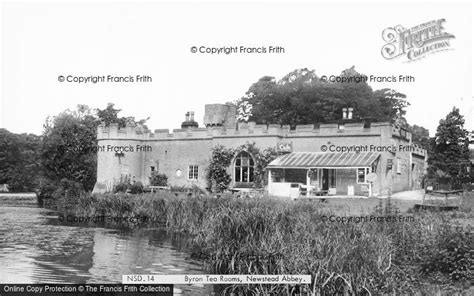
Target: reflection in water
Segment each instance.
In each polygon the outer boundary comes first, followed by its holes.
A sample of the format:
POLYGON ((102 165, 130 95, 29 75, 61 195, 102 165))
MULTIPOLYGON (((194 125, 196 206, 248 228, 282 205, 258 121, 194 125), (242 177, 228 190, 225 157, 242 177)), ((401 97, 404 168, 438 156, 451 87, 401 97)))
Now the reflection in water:
MULTIPOLYGON (((120 283, 123 274, 204 274, 201 262, 190 258, 186 252, 185 243, 179 245, 162 229, 144 229, 129 231, 61 224, 57 220, 57 213, 51 210, 38 207, 34 198, 0 197, 0 278, 2 283, 120 283)), ((194 292, 205 294, 209 293, 209 287, 189 286, 183 285, 175 288, 175 291, 194 292)))

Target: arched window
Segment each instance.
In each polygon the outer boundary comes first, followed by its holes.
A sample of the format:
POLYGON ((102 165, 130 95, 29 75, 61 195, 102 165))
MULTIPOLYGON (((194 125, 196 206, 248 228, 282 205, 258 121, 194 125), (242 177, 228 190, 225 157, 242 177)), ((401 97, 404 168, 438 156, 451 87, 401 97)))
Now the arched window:
POLYGON ((241 152, 236 156, 234 166, 234 181, 236 182, 243 183, 247 183, 254 182, 254 161, 250 154, 246 152, 241 152))

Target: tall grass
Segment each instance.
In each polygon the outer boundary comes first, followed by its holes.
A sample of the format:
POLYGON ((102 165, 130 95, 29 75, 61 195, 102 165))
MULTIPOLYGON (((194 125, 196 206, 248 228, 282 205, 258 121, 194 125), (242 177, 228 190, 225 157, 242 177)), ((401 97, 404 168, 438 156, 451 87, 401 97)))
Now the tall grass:
MULTIPOLYGON (((471 231, 464 229, 453 229, 446 214, 425 212, 409 214, 415 216, 413 221, 350 223, 325 222, 322 217, 334 214, 320 207, 318 202, 288 202, 270 199, 237 199, 225 196, 221 198, 203 197, 177 197, 171 194, 161 193, 130 196, 124 194, 84 196, 62 203, 62 210, 76 216, 104 215, 125 217, 136 216, 146 217, 146 222, 124 225, 130 227, 137 227, 144 223, 162 225, 174 231, 190 233, 193 237, 194 255, 206 258, 206 268, 212 274, 310 274, 313 282, 301 286, 279 285, 228 285, 220 287, 222 294, 249 295, 285 295, 295 293, 302 295, 433 295, 460 291, 471 285, 473 277, 472 271, 474 242, 471 231)), ((378 206, 373 215, 383 217, 400 215, 399 211, 389 201, 378 206)))

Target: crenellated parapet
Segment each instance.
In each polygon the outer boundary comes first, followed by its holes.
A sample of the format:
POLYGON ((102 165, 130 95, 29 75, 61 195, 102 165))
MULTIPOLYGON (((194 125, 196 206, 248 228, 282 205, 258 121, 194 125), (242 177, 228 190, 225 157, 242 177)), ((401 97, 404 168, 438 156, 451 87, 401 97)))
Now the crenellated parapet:
POLYGON ((410 147, 404 151, 410 152, 417 156, 426 157, 428 152, 422 147, 411 142, 411 133, 405 129, 397 127, 389 123, 373 123, 369 126, 358 122, 326 124, 314 125, 315 124, 298 125, 293 129, 288 125, 281 126, 276 124, 263 125, 252 122, 241 122, 236 124, 234 128, 230 128, 223 126, 209 126, 205 128, 198 128, 190 127, 182 129, 173 129, 170 133, 170 129, 157 129, 153 132, 145 126, 131 124, 119 129, 118 124, 112 124, 106 128, 103 124, 98 127, 98 140, 111 140, 125 142, 132 141, 151 142, 161 141, 200 140, 210 140, 222 138, 246 138, 250 139, 260 137, 272 137, 284 139, 309 138, 310 137, 356 137, 379 136, 391 138, 395 140, 400 140, 410 147))
POLYGON ((427 150, 420 145, 416 144, 412 144, 413 149, 410 151, 414 154, 423 157, 427 157, 428 155, 428 154, 427 150))
POLYGON ((391 125, 391 129, 392 137, 397 138, 408 141, 411 141, 411 132, 410 132, 406 129, 398 126, 396 125, 391 125))
POLYGON ((388 123, 374 123, 369 127, 364 127, 364 123, 346 123, 342 128, 340 124, 298 125, 292 130, 289 125, 281 126, 277 124, 257 124, 254 122, 239 122, 232 128, 221 126, 209 126, 205 128, 195 128, 191 127, 182 129, 173 129, 170 133, 170 129, 157 129, 152 132, 145 126, 130 124, 123 128, 119 128, 117 124, 111 124, 107 127, 103 124, 99 125, 97 132, 97 136, 98 140, 112 139, 135 140, 145 141, 180 139, 188 139, 192 138, 199 139, 223 137, 257 137, 262 136, 291 137, 298 137, 313 136, 317 135, 324 136, 372 135, 379 135, 384 127, 386 130, 391 125, 388 123))

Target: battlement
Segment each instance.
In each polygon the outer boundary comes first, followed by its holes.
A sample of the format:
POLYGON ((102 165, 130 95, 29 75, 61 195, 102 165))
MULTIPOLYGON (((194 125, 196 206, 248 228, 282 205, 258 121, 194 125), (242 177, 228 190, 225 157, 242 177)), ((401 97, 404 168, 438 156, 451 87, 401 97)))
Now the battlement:
POLYGON ((426 149, 421 146, 416 144, 412 144, 413 150, 411 151, 413 155, 414 154, 423 157, 427 157, 428 155, 428 153, 426 149))
POLYGON ((241 122, 235 125, 235 128, 230 128, 223 126, 209 126, 205 128, 198 128, 190 127, 183 129, 173 129, 171 133, 169 129, 157 129, 153 132, 144 126, 128 125, 124 128, 119 128, 117 124, 112 124, 107 127, 103 124, 99 125, 97 133, 98 140, 113 139, 136 140, 142 141, 147 140, 196 139, 208 139, 222 137, 256 137, 260 136, 295 137, 300 137, 320 135, 320 136, 381 135, 382 129, 389 130, 391 126, 389 123, 374 123, 369 127, 364 127, 364 123, 326 124, 315 125, 311 124, 307 125, 298 125, 292 130, 288 124, 282 126, 275 124, 263 125, 252 122, 245 123, 241 122))

